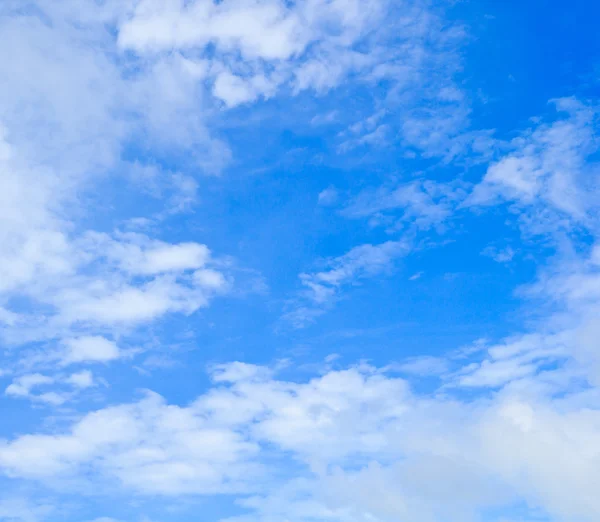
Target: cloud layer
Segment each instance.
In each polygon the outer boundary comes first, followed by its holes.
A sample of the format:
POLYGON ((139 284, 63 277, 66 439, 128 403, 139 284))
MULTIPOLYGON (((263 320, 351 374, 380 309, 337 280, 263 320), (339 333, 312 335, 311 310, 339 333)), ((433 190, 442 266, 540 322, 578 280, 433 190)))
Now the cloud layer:
POLYGON ((504 71, 483 42, 495 8, 425 0, 189 0, 7 1, 0 6, 0 401, 0 521, 176 522, 198 518, 228 522, 593 522, 600 512, 600 352, 599 125, 597 100, 557 84, 558 99, 522 101, 539 115, 486 95, 488 69, 504 71))

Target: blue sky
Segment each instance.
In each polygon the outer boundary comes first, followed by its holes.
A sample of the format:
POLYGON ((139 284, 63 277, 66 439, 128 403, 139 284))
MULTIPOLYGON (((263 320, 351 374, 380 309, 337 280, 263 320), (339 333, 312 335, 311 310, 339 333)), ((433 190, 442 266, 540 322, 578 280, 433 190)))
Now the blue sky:
POLYGON ((589 1, 545 2, 334 0, 63 0, 5 0, 0 7, 0 520, 11 522, 585 522, 598 520, 600 505, 595 486, 600 480, 600 207, 599 107, 600 47, 596 29, 600 8, 589 1))

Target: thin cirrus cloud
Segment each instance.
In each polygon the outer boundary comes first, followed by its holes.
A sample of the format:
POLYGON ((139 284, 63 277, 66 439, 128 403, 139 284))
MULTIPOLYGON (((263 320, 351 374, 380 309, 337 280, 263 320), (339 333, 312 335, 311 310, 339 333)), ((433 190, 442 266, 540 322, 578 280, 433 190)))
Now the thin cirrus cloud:
POLYGON ((296 327, 302 327, 324 313, 334 304, 340 293, 347 286, 357 284, 362 280, 369 279, 392 270, 397 259, 409 253, 411 244, 407 241, 389 241, 379 245, 366 244, 354 247, 348 252, 338 257, 327 260, 325 270, 317 272, 300 274, 299 278, 304 289, 300 292, 298 297, 289 303, 289 309, 282 317, 296 327))

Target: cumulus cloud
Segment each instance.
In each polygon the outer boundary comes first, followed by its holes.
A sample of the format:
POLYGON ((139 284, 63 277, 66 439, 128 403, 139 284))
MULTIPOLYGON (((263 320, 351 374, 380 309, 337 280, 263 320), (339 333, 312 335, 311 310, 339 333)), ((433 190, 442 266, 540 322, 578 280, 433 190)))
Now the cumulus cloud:
POLYGON ((66 340, 65 343, 67 350, 63 358, 63 363, 66 364, 86 362, 108 362, 117 359, 122 356, 120 350, 115 343, 99 336, 87 336, 66 340))
POLYGON ((597 148, 595 137, 595 113, 594 109, 573 98, 564 98, 553 101, 559 116, 551 123, 540 123, 513 140, 510 146, 515 150, 490 166, 482 182, 475 187, 467 203, 473 205, 483 205, 492 204, 500 198, 526 205, 532 205, 541 200, 555 209, 577 220, 585 219, 587 213, 593 204, 592 198, 594 183, 593 179, 585 179, 595 177, 586 160, 597 148))
POLYGON ((64 380, 65 382, 77 388, 83 389, 88 388, 94 386, 94 381, 93 374, 88 370, 84 370, 77 373, 72 374, 64 380))
POLYGON ((28 396, 33 388, 53 383, 54 379, 50 377, 39 374, 29 374, 20 377, 7 387, 5 391, 6 394, 15 396, 24 397, 28 396))
MULTIPOLYGON (((466 35, 428 2, 373 0, 237 0, 57 2, 41 0, 25 5, 10 1, 0 5, 0 85, 0 334, 6 351, 0 376, 9 378, 2 401, 28 399, 35 411, 55 407, 38 427, 10 425, 0 439, 1 482, 63 493, 60 506, 69 505, 68 492, 93 495, 120 490, 130 499, 224 494, 238 502, 230 522, 398 522, 462 522, 513 519, 516 506, 526 519, 596 521, 600 508, 595 485, 600 481, 599 351, 600 248, 597 244, 597 110, 572 98, 555 100, 558 116, 536 120, 508 144, 496 139, 491 131, 470 129, 470 98, 454 78, 462 64, 457 47, 466 35), (408 358, 379 369, 364 363, 305 377, 239 361, 211 365, 209 387, 191 400, 180 390, 169 399, 149 390, 137 401, 115 394, 88 405, 86 394, 99 391, 109 364, 130 356, 128 334, 154 338, 158 322, 171 314, 192 315, 229 289, 233 280, 221 252, 202 237, 152 227, 196 202, 203 174, 221 174, 233 154, 221 133, 221 122, 254 102, 278 96, 319 95, 352 82, 369 94, 365 108, 324 111, 309 121, 344 127, 335 134, 338 156, 394 145, 417 177, 388 177, 381 186, 364 185, 345 203, 331 186, 317 196, 323 208, 339 203, 342 217, 366 220, 377 239, 362 239, 299 274, 298 291, 286 309, 286 318, 299 327, 327 311, 350 287, 392 273, 399 259, 414 250, 414 239, 445 230, 459 208, 480 209, 507 201, 525 229, 550 235, 563 247, 529 287, 519 290, 540 313, 525 332, 446 356, 408 358), (107 209, 129 198, 120 188, 130 181, 165 204, 155 215, 139 217, 145 205, 124 204, 109 219, 107 209), (451 176, 434 182, 426 176, 452 162, 458 166, 484 164, 485 175, 473 186, 451 176), (107 184, 117 188, 118 198, 104 197, 107 184), (575 237, 582 228, 588 236, 584 242, 575 237), (169 165, 180 158, 186 169, 169 165)), ((0 520, 38 522, 53 510, 42 499, 33 507, 16 495, 0 500, 0 520)), ((501 263, 513 260, 513 249, 483 251, 501 263)), ((164 329, 186 337, 185 328, 168 324, 164 329)))
MULTIPOLYGON (((207 172, 213 157, 226 161, 227 151, 205 131, 195 87, 201 70, 183 57, 161 60, 137 70, 139 74, 125 74, 136 58, 119 55, 116 29, 135 5, 128 2, 104 2, 83 7, 79 2, 56 3, 41 1, 24 10, 8 4, 0 12, 0 29, 7 44, 0 53, 5 66, 0 74, 4 95, 0 104, 0 318, 3 338, 9 345, 77 335, 69 331, 74 324, 133 325, 173 312, 191 313, 207 304, 225 285, 225 278, 208 266, 210 255, 207 245, 190 242, 172 244, 144 235, 126 235, 93 229, 106 230, 82 204, 97 181, 111 175, 119 176, 124 165, 122 150, 135 137, 162 150, 186 147, 205 151, 200 162, 207 172), (165 124, 177 121, 177 132, 164 133, 165 124), (31 303, 23 309, 13 310, 14 301, 31 303), (88 221, 84 228, 78 224, 82 216, 88 221), (193 270, 204 270, 195 277, 193 270)), ((178 187, 169 208, 182 208, 195 190, 195 181, 170 173, 164 183, 178 187)))
POLYGON ((141 275, 155 275, 163 273, 183 271, 203 267, 209 260, 210 252, 206 245, 191 243, 169 244, 161 241, 153 240, 139 234, 125 234, 122 238, 114 239, 105 234, 89 234, 85 243, 89 241, 91 249, 103 256, 110 262, 114 263, 122 270, 132 274, 141 275))
POLYGON ((26 374, 21 376, 16 379, 6 388, 5 393, 8 396, 24 399, 27 399, 53 406, 61 406, 68 398, 67 394, 54 391, 42 391, 35 393, 38 388, 42 388, 48 390, 48 387, 56 383, 56 379, 53 377, 35 373, 37 374, 26 374))
POLYGON ((146 56, 155 56, 167 49, 190 50, 214 47, 214 58, 208 69, 208 76, 213 78, 213 94, 230 106, 250 101, 260 96, 271 96, 276 88, 286 84, 298 90, 331 88, 353 69, 371 65, 372 59, 365 53, 358 53, 352 48, 366 38, 381 19, 386 7, 385 2, 374 0, 359 3, 354 0, 338 0, 331 2, 316 0, 294 4, 290 4, 277 0, 259 3, 242 1, 219 3, 203 0, 188 3, 140 2, 119 25, 118 43, 122 48, 129 49, 146 56))
POLYGON ((596 410, 581 409, 580 401, 597 401, 582 391, 569 392, 558 402, 545 392, 529 394, 508 388, 493 397, 470 401, 416 394, 406 382, 366 366, 333 371, 300 383, 275 379, 269 369, 236 363, 219 367, 214 387, 186 406, 170 405, 153 393, 138 402, 102 409, 83 416, 66 431, 17 437, 0 445, 0 468, 8 475, 50 481, 84 472, 92 482, 118 479, 125 488, 145 494, 218 493, 238 492, 248 513, 238 520, 274 520, 282 517, 303 522, 328 513, 330 518, 345 520, 397 520, 408 516, 417 521, 447 520, 452 521, 476 520, 490 508, 500 513, 520 501, 537 506, 556 520, 575 514, 581 520, 593 520, 598 509, 594 486, 598 470, 596 440, 600 422, 596 410), (273 488, 281 466, 294 468, 294 477, 273 488), (569 487, 565 487, 563 476, 570 476, 569 487))

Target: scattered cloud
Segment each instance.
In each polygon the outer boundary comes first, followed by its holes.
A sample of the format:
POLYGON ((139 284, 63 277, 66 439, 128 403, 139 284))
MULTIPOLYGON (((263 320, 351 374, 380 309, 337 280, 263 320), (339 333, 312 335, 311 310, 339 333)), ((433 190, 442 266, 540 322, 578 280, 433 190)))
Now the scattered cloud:
POLYGON ((449 361, 444 358, 429 356, 417 356, 409 359, 397 364, 392 365, 390 369, 404 374, 420 376, 432 376, 441 375, 447 373, 449 369, 449 361))
POLYGON ((51 384, 55 381, 53 378, 40 374, 28 374, 20 377, 5 389, 5 394, 20 397, 28 397, 33 389, 42 386, 51 384))
MULTIPOLYGON (((397 522, 476 522, 482 520, 597 521, 600 506, 595 486, 600 480, 600 354, 600 248, 598 240, 598 111, 594 102, 562 97, 551 102, 557 113, 534 118, 515 135, 486 128, 498 106, 468 70, 464 43, 478 40, 444 11, 452 2, 365 0, 180 0, 108 0, 93 2, 36 0, 28 3, 9 1, 0 5, 0 86, 0 376, 6 381, 2 401, 12 402, 0 435, 0 519, 10 522, 38 522, 69 519, 118 522, 72 506, 99 497, 103 506, 122 501, 135 510, 150 498, 166 504, 200 496, 223 496, 236 505, 220 514, 222 522, 397 522), (262 301, 214 308, 206 326, 199 312, 229 293, 249 299, 232 275, 251 274, 258 294, 269 276, 270 298, 287 300, 283 318, 300 328, 350 297, 352 287, 393 275, 398 261, 442 234, 466 237, 474 221, 487 218, 521 227, 500 244, 485 237, 483 254, 518 271, 523 257, 538 263, 534 282, 517 289, 523 323, 517 333, 498 319, 498 337, 445 355, 431 346, 413 358, 391 352, 398 344, 395 333, 380 336, 382 368, 363 361, 341 368, 344 346, 335 336, 320 335, 316 365, 288 362, 275 367, 247 362, 270 358, 264 346, 311 343, 299 330, 274 340, 260 328, 282 310, 262 301), (326 258, 313 236, 292 275, 293 291, 272 274, 291 270, 271 234, 273 221, 286 233, 287 195, 304 186, 321 207, 333 207, 348 221, 335 242, 327 236, 326 258), (292 176, 278 170, 251 182, 244 161, 262 148, 275 163, 280 132, 302 132, 320 144, 304 151, 319 158, 321 170, 292 176), (250 242, 227 215, 253 197, 270 220, 242 209, 240 222, 253 224, 250 242), (186 360, 168 349, 184 337, 191 347, 186 360), (174 372, 171 382, 153 381, 147 368, 174 372), (486 117, 479 119, 472 93, 486 104, 486 117), (192 373, 214 357, 206 380, 192 373), (139 352, 151 352, 136 368, 126 364, 139 352), (148 390, 130 398, 141 380, 164 395, 148 390), (262 203, 266 193, 285 213, 262 203), (117 370, 121 386, 110 386, 117 370)), ((304 222, 283 239, 302 243, 304 222)), ((359 359, 373 357, 372 348, 357 347, 359 359)))
POLYGON ((502 249, 499 249, 493 246, 488 246, 482 251, 482 255, 492 258, 495 261, 499 263, 507 263, 513 260, 516 253, 512 247, 508 246, 502 249))
POLYGON ((579 410, 578 402, 585 399, 585 392, 569 392, 558 407, 547 393, 529 394, 508 388, 492 398, 463 402, 456 399, 415 394, 405 380, 388 376, 369 366, 330 372, 302 383, 277 380, 267 368, 238 363, 221 366, 215 374, 215 386, 186 407, 170 405, 153 393, 137 402, 91 412, 74 423, 66 432, 21 436, 0 445, 0 468, 11 475, 49 481, 87 471, 89 481, 118 480, 125 488, 145 494, 173 495, 192 492, 206 494, 238 492, 247 497, 241 503, 249 513, 240 520, 269 520, 284 516, 292 520, 308 520, 322 513, 370 513, 376 520, 392 520, 410 515, 416 521, 431 521, 443 515, 450 521, 474 520, 486 510, 508 508, 521 499, 558 518, 573 512, 582 520, 593 520, 598 508, 593 491, 597 470, 594 460, 598 421, 595 410, 579 410), (273 490, 270 485, 282 467, 292 465, 285 455, 294 457, 294 476, 273 490), (565 489, 564 473, 568 473, 572 480, 565 489))
POLYGON ((372 190, 362 191, 343 211, 343 215, 349 218, 368 218, 373 225, 386 224, 391 228, 414 227, 418 229, 427 229, 433 227, 441 227, 452 215, 460 201, 466 197, 465 186, 459 183, 451 184, 441 184, 430 181, 415 181, 401 184, 394 188, 382 187, 372 190))
POLYGON ((320 272, 300 274, 300 281, 306 289, 301 293, 300 300, 292 304, 293 310, 286 313, 285 318, 290 321, 296 326, 300 327, 317 317, 330 307, 338 297, 338 293, 345 287, 358 284, 363 280, 375 277, 392 270, 396 259, 408 253, 411 247, 407 241, 390 241, 377 245, 366 244, 355 247, 345 254, 325 261, 326 269, 320 272))
POLYGON ((66 340, 65 343, 67 350, 62 360, 63 364, 69 364, 87 362, 101 362, 105 363, 120 358, 122 354, 116 343, 99 336, 87 336, 66 340))
POLYGON ((325 206, 329 206, 334 205, 337 201, 339 196, 337 191, 334 187, 330 187, 325 189, 319 193, 318 197, 318 201, 319 205, 325 206))
POLYGON ((559 115, 552 123, 538 123, 510 143, 512 151, 501 159, 490 165, 482 182, 476 186, 466 203, 470 205, 487 205, 495 203, 500 199, 517 202, 522 205, 532 205, 542 201, 554 209, 576 220, 584 220, 595 193, 594 187, 596 175, 585 160, 598 148, 595 137, 595 113, 594 109, 573 98, 561 98, 553 102, 559 115))
POLYGON ((74 386, 74 387, 82 389, 87 388, 94 386, 95 383, 92 372, 88 370, 84 370, 77 373, 72 374, 66 378, 65 382, 74 386))

